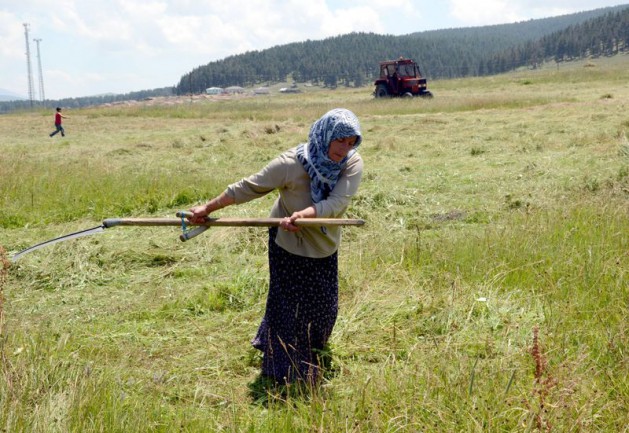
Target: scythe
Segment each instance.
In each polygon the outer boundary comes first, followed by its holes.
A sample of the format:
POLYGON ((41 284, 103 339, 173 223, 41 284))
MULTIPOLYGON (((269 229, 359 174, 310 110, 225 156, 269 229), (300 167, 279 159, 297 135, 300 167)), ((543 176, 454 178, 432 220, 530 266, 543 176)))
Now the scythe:
MULTIPOLYGON (((283 218, 208 218, 202 223, 191 223, 185 219, 192 214, 183 211, 176 214, 178 218, 116 218, 106 219, 98 226, 61 236, 35 245, 21 251, 12 256, 11 260, 15 262, 24 255, 49 245, 102 232, 106 229, 117 226, 180 226, 183 232, 180 236, 180 240, 184 242, 202 233, 210 227, 223 227, 228 226, 245 227, 266 227, 279 226, 283 218)), ((307 227, 336 226, 362 226, 366 222, 361 219, 323 218, 303 218, 295 220, 294 224, 298 226, 307 227)))

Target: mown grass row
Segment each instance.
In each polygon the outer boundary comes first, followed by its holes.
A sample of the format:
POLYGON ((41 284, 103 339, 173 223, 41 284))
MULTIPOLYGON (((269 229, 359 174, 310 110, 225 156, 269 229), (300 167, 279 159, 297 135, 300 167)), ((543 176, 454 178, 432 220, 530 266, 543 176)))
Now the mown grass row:
MULTIPOLYGON (((8 426, 47 431, 44 425, 57 418, 69 431, 94 430, 123 431, 170 431, 177 425, 188 431, 219 430, 307 430, 322 425, 330 431, 382 431, 423 429, 481 431, 511 431, 541 422, 557 431, 585 429, 622 431, 627 411, 627 381, 624 349, 627 345, 627 268, 628 234, 627 209, 618 202, 597 208, 594 204, 557 213, 514 216, 503 230, 489 230, 471 237, 443 227, 440 234, 402 241, 397 240, 352 242, 352 252, 347 251, 342 290, 342 313, 333 338, 334 370, 330 384, 305 401, 272 402, 269 413, 250 406, 242 390, 230 389, 230 384, 246 385, 257 365, 252 353, 242 353, 263 303, 263 271, 246 277, 241 271, 231 280, 214 271, 203 275, 223 282, 180 292, 170 299, 149 300, 190 275, 181 261, 168 267, 182 267, 149 293, 142 285, 155 286, 157 282, 133 276, 144 268, 139 262, 122 276, 126 288, 108 281, 106 295, 94 293, 96 285, 88 285, 79 300, 71 298, 77 283, 40 295, 53 297, 63 321, 58 323, 43 309, 26 308, 27 333, 10 333, 4 337, 3 406, 15 419, 4 418, 8 426), (533 356, 532 331, 539 328, 539 356, 533 356), (389 256, 369 252, 375 247, 389 250, 389 256), (240 345, 225 356, 226 344, 240 345)), ((16 321, 9 319, 9 329, 15 329, 16 321)))

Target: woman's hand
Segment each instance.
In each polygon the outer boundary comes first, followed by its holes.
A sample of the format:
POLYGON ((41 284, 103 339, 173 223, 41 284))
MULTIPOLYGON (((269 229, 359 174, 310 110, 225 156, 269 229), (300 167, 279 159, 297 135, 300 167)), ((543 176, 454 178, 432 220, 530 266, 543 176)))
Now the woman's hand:
POLYGON ((294 212, 290 217, 286 217, 281 220, 280 224, 280 228, 285 231, 296 232, 300 230, 300 227, 294 224, 295 220, 305 218, 316 218, 316 210, 314 206, 311 206, 303 210, 294 212))
POLYGON ((203 223, 209 215, 210 213, 221 209, 228 206, 235 204, 235 199, 229 196, 224 192, 218 196, 212 199, 205 204, 195 206, 189 209, 189 210, 193 215, 187 219, 193 223, 203 223))
POLYGON ((207 203, 202 205, 198 205, 191 208, 189 210, 193 215, 187 218, 190 222, 199 224, 204 222, 209 214, 207 203))
POLYGON ((300 230, 299 226, 294 225, 294 221, 298 218, 293 218, 293 216, 289 217, 284 217, 280 223, 280 227, 282 230, 292 232, 296 232, 300 230))

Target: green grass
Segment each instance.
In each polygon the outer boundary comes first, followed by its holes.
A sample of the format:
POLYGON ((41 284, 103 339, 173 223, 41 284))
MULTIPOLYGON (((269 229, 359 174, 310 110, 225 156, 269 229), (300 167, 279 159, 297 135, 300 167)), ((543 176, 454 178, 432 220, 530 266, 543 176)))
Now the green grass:
MULTIPOLYGON (((265 230, 253 228, 217 228, 183 244, 175 228, 122 227, 41 249, 12 264, 5 260, 0 275, 0 431, 144 432, 203 431, 447 432, 578 431, 626 432, 629 424, 628 318, 629 304, 629 60, 627 56, 491 77, 430 82, 435 99, 374 100, 369 87, 220 101, 187 101, 180 105, 96 107, 67 113, 66 138, 49 139, 51 112, 36 112, 0 116, 0 256, 4 258, 43 240, 98 225, 103 218, 126 216, 170 216, 221 191, 227 184, 259 169, 279 152, 304 140, 311 122, 332 107, 343 106, 357 112, 363 127, 364 180, 347 216, 366 219, 365 227, 345 229, 340 254, 340 314, 330 343, 331 363, 324 386, 309 393, 292 392, 285 398, 261 395, 257 376, 261 357, 249 344, 264 310, 268 274, 265 230)), ((224 216, 266 216, 274 198, 270 197, 220 212, 224 216)))

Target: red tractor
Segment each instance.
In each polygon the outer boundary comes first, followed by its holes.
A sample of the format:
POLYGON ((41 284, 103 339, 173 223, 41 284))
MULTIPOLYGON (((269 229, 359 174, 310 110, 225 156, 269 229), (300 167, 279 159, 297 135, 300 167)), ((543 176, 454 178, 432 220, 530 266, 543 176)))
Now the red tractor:
POLYGON ((427 90, 427 80, 421 74, 418 66, 413 60, 401 58, 394 61, 386 61, 380 63, 380 77, 375 82, 375 90, 374 94, 376 98, 397 96, 406 97, 419 96, 429 98, 433 97, 432 93, 427 90))

